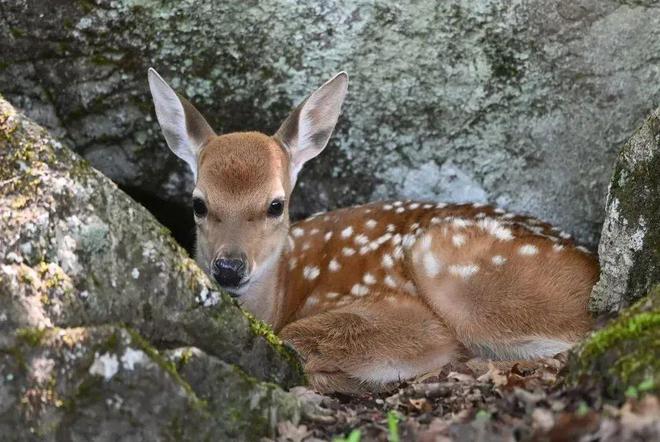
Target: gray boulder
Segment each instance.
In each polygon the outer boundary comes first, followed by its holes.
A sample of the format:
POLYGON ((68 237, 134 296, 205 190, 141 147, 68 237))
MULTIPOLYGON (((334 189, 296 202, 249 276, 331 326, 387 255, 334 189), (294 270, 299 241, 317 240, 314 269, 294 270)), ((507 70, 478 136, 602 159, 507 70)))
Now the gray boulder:
POLYGON ((0 432, 5 440, 73 441, 164 440, 258 440, 259 436, 275 434, 275 425, 280 420, 298 420, 299 405, 296 399, 273 384, 260 383, 246 375, 237 368, 193 348, 182 348, 173 353, 171 359, 164 357, 130 329, 112 326, 77 328, 20 329, 0 350, 0 432))
POLYGON ((186 235, 190 217, 182 219, 178 207, 188 205, 192 182, 185 165, 168 152, 153 116, 146 81, 146 68, 153 65, 180 91, 195 102, 219 132, 254 129, 273 132, 293 105, 333 73, 344 68, 352 75, 349 97, 337 133, 325 153, 303 172, 293 205, 297 215, 378 198, 399 197, 488 201, 550 220, 592 245, 598 240, 608 179, 618 148, 637 123, 660 101, 660 80, 656 64, 660 56, 660 13, 654 1, 588 0, 524 0, 418 1, 414 6, 361 0, 284 3, 272 0, 255 2, 102 0, 54 3, 44 0, 3 1, 0 22, 0 89, 28 114, 72 143, 80 154, 186 235))
POLYGON ((626 143, 620 152, 609 189, 606 213, 599 249, 601 268, 600 279, 593 291, 590 307, 595 312, 599 313, 617 311, 631 304, 651 291, 656 284, 660 284, 660 108, 657 108, 626 143))
POLYGON ((204 274, 147 211, 123 193, 114 184, 0 97, 0 298, 0 435, 13 434, 17 440, 90 440, 90 435, 100 433, 100 440, 161 440, 235 437, 244 431, 247 439, 270 435, 279 419, 297 419, 298 402, 271 382, 290 386, 304 381, 296 359, 264 325, 248 317, 227 294, 217 291, 204 274), (167 351, 168 360, 159 351, 167 351))

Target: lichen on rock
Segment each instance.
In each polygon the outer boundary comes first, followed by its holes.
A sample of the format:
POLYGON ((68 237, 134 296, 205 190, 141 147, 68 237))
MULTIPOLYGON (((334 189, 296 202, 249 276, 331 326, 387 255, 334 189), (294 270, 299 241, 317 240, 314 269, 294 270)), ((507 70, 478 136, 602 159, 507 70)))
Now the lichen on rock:
POLYGON ((64 2, 52 10, 46 0, 18 0, 4 3, 0 37, 0 88, 15 104, 68 141, 105 174, 158 209, 169 202, 177 208, 189 205, 192 180, 186 166, 168 151, 154 117, 146 79, 147 67, 155 66, 175 89, 194 101, 219 133, 240 130, 274 132, 295 103, 340 69, 351 74, 350 92, 337 130, 324 154, 304 168, 292 206, 296 216, 379 198, 420 197, 444 200, 483 197, 513 210, 529 212, 563 227, 585 243, 596 244, 611 164, 621 141, 660 99, 656 67, 660 49, 660 17, 651 2, 514 0, 417 1, 414 8, 386 1, 359 0, 303 2, 268 0, 253 2, 114 0, 64 2), (462 192, 462 183, 468 183, 472 192, 462 192))
POLYGON ((305 380, 292 352, 270 334, 263 324, 254 321, 227 295, 218 289, 146 210, 118 189, 114 184, 0 97, 0 226, 0 403, 15 411, 0 413, 0 434, 34 435, 49 440, 87 439, 100 433, 105 440, 138 436, 151 440, 230 439, 243 432, 248 439, 272 434, 278 418, 297 419, 298 402, 274 383, 289 386, 305 380), (156 346, 168 348, 192 348, 206 375, 215 377, 213 404, 197 396, 207 389, 189 363, 183 377, 173 361, 161 355, 156 346))
POLYGON ((617 311, 647 294, 660 280, 660 108, 657 108, 625 144, 620 152, 609 189, 605 220, 599 247, 599 256, 601 264, 601 272, 600 279, 593 292, 590 307, 596 313, 617 311))
POLYGON ((590 306, 595 313, 620 313, 618 318, 592 334, 572 353, 567 381, 569 385, 591 388, 608 399, 622 400, 625 395, 635 395, 648 391, 660 393, 660 282, 660 108, 652 113, 623 146, 615 166, 607 202, 606 215, 599 250, 601 269, 600 279, 593 291, 590 306))

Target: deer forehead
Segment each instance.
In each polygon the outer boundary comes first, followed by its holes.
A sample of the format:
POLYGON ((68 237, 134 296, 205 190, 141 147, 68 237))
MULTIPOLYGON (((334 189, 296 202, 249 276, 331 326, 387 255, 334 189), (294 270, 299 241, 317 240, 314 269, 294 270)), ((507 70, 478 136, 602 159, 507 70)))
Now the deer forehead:
POLYGON ((282 147, 269 136, 255 132, 235 133, 212 137, 204 146, 199 157, 199 175, 196 192, 204 195, 209 205, 237 209, 257 206, 261 207, 272 199, 286 197, 290 191, 288 184, 288 156, 282 147))

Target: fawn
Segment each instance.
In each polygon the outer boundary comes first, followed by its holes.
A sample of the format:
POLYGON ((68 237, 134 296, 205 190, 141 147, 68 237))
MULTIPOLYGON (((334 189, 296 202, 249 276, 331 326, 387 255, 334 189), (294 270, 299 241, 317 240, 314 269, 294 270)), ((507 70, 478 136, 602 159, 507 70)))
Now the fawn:
POLYGON ((379 202, 319 214, 290 226, 288 202, 302 166, 323 151, 337 122, 348 85, 347 73, 339 73, 306 98, 289 116, 272 137, 258 132, 233 133, 218 136, 191 103, 176 94, 153 69, 149 69, 149 82, 157 117, 170 149, 191 167, 195 182, 192 200, 196 230, 196 260, 202 268, 251 313, 266 322, 299 352, 311 386, 319 391, 353 393, 384 388, 392 383, 435 371, 450 362, 474 356, 493 359, 521 359, 550 356, 567 349, 588 331, 592 322, 586 306, 598 273, 597 260, 585 249, 575 246, 567 235, 537 219, 511 214, 483 204, 451 204, 407 201, 379 202))

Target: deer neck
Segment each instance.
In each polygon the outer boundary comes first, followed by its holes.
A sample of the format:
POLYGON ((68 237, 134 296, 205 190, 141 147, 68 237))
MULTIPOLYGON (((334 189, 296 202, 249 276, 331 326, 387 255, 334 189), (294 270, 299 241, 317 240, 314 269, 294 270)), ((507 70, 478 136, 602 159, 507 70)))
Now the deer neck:
POLYGON ((252 280, 248 289, 239 299, 241 306, 249 311, 259 319, 271 325, 276 332, 286 325, 294 314, 304 302, 303 294, 293 293, 289 290, 288 263, 293 253, 287 240, 284 245, 265 262, 259 275, 252 280))

